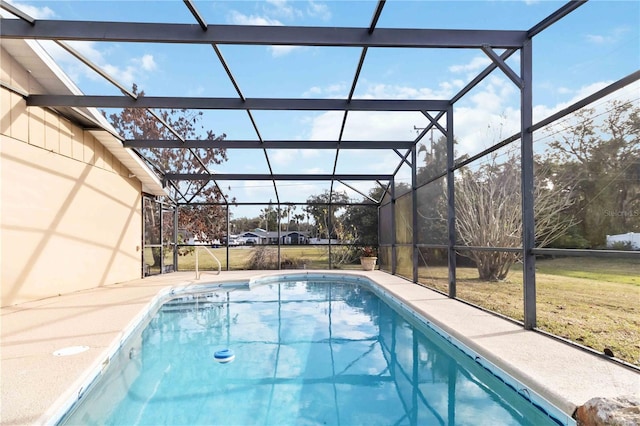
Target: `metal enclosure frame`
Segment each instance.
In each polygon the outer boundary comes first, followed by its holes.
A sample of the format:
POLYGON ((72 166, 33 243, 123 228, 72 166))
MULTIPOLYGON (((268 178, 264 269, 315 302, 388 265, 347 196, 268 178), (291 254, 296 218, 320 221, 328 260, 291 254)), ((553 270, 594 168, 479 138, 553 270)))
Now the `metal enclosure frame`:
MULTIPOLYGON (((278 194, 277 181, 296 180, 300 181, 319 180, 331 182, 329 209, 333 204, 334 183, 349 180, 377 181, 390 195, 392 228, 391 244, 380 244, 390 249, 390 264, 384 267, 396 274, 398 244, 395 229, 395 176, 404 164, 411 165, 411 188, 413 232, 412 249, 413 281, 418 282, 418 247, 447 249, 449 265, 449 297, 456 298, 456 251, 463 248, 456 243, 454 172, 475 160, 520 139, 521 155, 522 217, 523 226, 522 247, 517 249, 494 247, 489 249, 521 252, 524 264, 524 328, 536 328, 535 255, 556 252, 535 247, 533 149, 533 131, 640 78, 640 71, 632 74, 591 96, 536 124, 532 123, 532 39, 538 34, 584 4, 586 0, 570 1, 530 29, 521 31, 404 29, 375 28, 386 1, 379 0, 368 28, 339 28, 276 26, 208 25, 191 0, 183 0, 194 17, 195 24, 35 20, 2 0, 0 6, 21 19, 0 19, 0 39, 16 39, 53 40, 121 90, 123 96, 100 96, 40 94, 24 94, 27 106, 50 107, 146 108, 160 120, 152 108, 217 109, 246 111, 256 133, 256 140, 224 140, 218 141, 186 140, 174 131, 175 140, 123 140, 123 145, 134 150, 146 147, 181 148, 191 150, 202 147, 262 150, 269 169, 267 174, 213 174, 203 165, 204 173, 184 174, 163 171, 161 177, 165 185, 177 188, 180 181, 189 180, 213 181, 226 180, 259 180, 271 182, 275 191, 277 208, 290 203, 278 194), (93 41, 199 44, 210 45, 238 94, 236 98, 137 97, 64 42, 93 41), (246 98, 218 47, 222 44, 241 45, 346 46, 362 48, 348 97, 341 99, 246 98), (366 100, 353 97, 368 50, 374 47, 429 49, 473 48, 483 51, 493 62, 449 100, 366 100), (454 157, 454 104, 496 69, 505 74, 520 90, 521 122, 520 132, 457 164, 454 157), (327 111, 342 111, 343 119, 339 137, 333 141, 264 140, 252 115, 254 110, 327 111), (350 111, 416 111, 426 116, 430 122, 413 141, 342 141, 347 118, 350 111), (419 244, 417 234, 417 189, 441 178, 446 178, 448 201, 448 244, 419 244), (332 173, 326 175, 274 174, 266 149, 284 149, 337 149, 332 173), (377 175, 337 174, 336 167, 340 151, 348 149, 394 150, 401 159, 394 173, 377 175), (447 138, 447 171, 419 185, 417 181, 417 145, 432 129, 440 131, 447 138), (516 52, 520 52, 520 71, 513 70, 505 61, 516 52), (439 121, 446 116, 446 128, 439 121)), ((175 206, 191 202, 177 191, 175 206)), ((230 200, 225 196, 228 229, 230 200)), ((607 250, 594 255, 613 255, 607 250)), ((626 256, 631 254, 619 252, 612 254, 626 256)), ((373 205, 384 203, 382 198, 373 205)))

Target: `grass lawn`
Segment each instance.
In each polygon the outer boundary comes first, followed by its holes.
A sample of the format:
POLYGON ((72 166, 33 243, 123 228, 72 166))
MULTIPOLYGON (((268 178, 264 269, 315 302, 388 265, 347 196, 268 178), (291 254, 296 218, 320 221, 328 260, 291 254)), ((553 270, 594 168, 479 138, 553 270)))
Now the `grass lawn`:
MULTIPOLYGON (((537 323, 538 328, 602 352, 606 348, 611 349, 615 356, 632 364, 640 366, 640 279, 640 263, 633 259, 577 258, 548 259, 536 261, 537 323)), ((475 268, 458 268, 456 272, 457 278, 457 297, 520 321, 523 321, 522 282, 522 268, 514 268, 505 282, 495 283, 479 281, 475 268)), ((419 269, 420 283, 447 292, 447 271, 445 267, 419 269)))
MULTIPOLYGON (((611 259, 603 258, 569 257, 536 261, 537 321, 538 328, 602 352, 606 348, 611 349, 615 356, 640 367, 640 262, 633 259, 611 259)), ((523 321, 522 271, 520 265, 514 265, 506 281, 497 283, 480 281, 475 268, 456 268, 458 298, 517 320, 523 321)), ((328 269, 326 248, 319 246, 292 246, 281 248, 281 258, 303 258, 306 269, 328 269)), ((447 267, 420 267, 419 282, 447 293, 447 267)), ((229 270, 245 269, 254 250, 250 247, 229 248, 229 270)), ((179 257, 178 270, 195 270, 195 254, 179 257)), ((201 270, 217 270, 217 264, 207 253, 201 252, 199 261, 201 270)), ((227 248, 210 249, 219 259, 224 270, 226 266, 227 248)), ((343 265, 341 269, 360 269, 359 265, 343 265)))
MULTIPOLYGON (((291 246, 289 247, 281 247, 281 260, 288 259, 304 259, 304 264, 307 269, 328 269, 328 258, 326 252, 326 248, 319 246, 291 246)), ((229 248, 229 270, 242 270, 246 269, 255 248, 248 246, 242 246, 229 248)), ((178 266, 179 270, 195 270, 195 253, 193 252, 183 256, 179 256, 178 261, 178 266)), ((217 270, 217 264, 208 253, 201 251, 199 255, 199 268, 203 270, 217 270)), ((222 265, 222 269, 226 270, 227 252, 226 248, 220 248, 212 249, 208 249, 217 257, 222 265)), ((277 246, 269 247, 277 251, 277 246)))

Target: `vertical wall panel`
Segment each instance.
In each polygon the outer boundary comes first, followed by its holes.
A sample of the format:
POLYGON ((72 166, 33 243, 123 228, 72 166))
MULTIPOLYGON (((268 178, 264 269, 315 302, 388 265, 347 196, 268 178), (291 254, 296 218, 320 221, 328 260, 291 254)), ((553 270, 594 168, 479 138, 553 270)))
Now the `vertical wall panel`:
POLYGON ((60 154, 69 157, 73 157, 72 153, 71 130, 71 123, 65 119, 59 118, 59 132, 60 154))
POLYGON ((28 116, 26 113, 26 101, 21 96, 11 92, 10 97, 10 114, 11 120, 10 133, 11 137, 24 141, 28 141, 28 116))
POLYGON ((45 148, 45 114, 43 109, 39 108, 28 108, 29 116, 29 133, 28 142, 33 145, 41 148, 45 148))
POLYGON ((83 143, 83 161, 88 164, 95 164, 95 151, 94 146, 96 142, 94 138, 91 134, 87 132, 83 132, 83 137, 82 135, 83 143))
POLYGON ((53 152, 58 153, 59 151, 59 120, 57 116, 52 112, 48 110, 44 110, 45 120, 45 148, 53 152))

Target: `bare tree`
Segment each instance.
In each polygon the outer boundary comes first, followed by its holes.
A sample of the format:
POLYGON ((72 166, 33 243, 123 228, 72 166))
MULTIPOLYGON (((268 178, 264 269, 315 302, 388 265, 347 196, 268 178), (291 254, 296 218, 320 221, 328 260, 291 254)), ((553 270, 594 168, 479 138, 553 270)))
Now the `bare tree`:
MULTIPOLYGON (((185 110, 161 110, 154 113, 161 118, 165 125, 147 110, 136 108, 125 108, 117 114, 111 114, 108 118, 116 130, 125 137, 131 139, 176 139, 174 131, 185 139, 203 139, 213 141, 224 139, 226 134, 216 135, 212 130, 204 129, 202 112, 196 112, 185 110)), ((178 227, 202 241, 210 242, 226 234, 226 210, 218 204, 225 202, 221 189, 215 183, 208 181, 183 181, 174 187, 175 199, 182 201, 201 201, 212 203, 212 205, 192 205, 181 208, 178 217, 178 227)), ((226 150, 214 148, 182 149, 144 148, 140 150, 152 164, 162 172, 187 173, 198 173, 212 171, 209 169, 228 160, 226 150)), ((140 91, 135 83, 132 88, 132 92, 140 97, 144 96, 144 91, 140 91)))
MULTIPOLYGON (((521 209, 520 164, 514 157, 501 164, 497 164, 495 156, 490 163, 482 166, 476 171, 466 169, 461 172, 456 181, 456 224, 459 238, 464 245, 476 247, 490 247, 513 248, 521 247, 521 237, 523 229, 521 209)), ((562 235, 573 223, 570 217, 557 215, 572 204, 571 191, 567 190, 567 185, 561 191, 554 187, 546 177, 545 170, 537 170, 537 179, 534 191, 536 224, 535 229, 537 245, 545 245, 562 235)), ((500 281, 505 279, 512 265, 521 259, 520 252, 488 251, 471 250, 460 253, 474 261, 478 270, 480 280, 500 281)))

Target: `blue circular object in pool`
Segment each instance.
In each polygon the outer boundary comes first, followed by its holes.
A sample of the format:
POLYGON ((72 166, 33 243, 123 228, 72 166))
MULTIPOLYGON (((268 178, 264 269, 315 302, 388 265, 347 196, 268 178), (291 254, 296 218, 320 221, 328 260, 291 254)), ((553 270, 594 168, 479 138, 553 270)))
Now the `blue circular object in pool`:
POLYGON ((233 351, 229 349, 222 349, 224 350, 216 351, 214 354, 214 358, 217 362, 222 363, 227 363, 231 362, 235 359, 235 355, 233 351))

